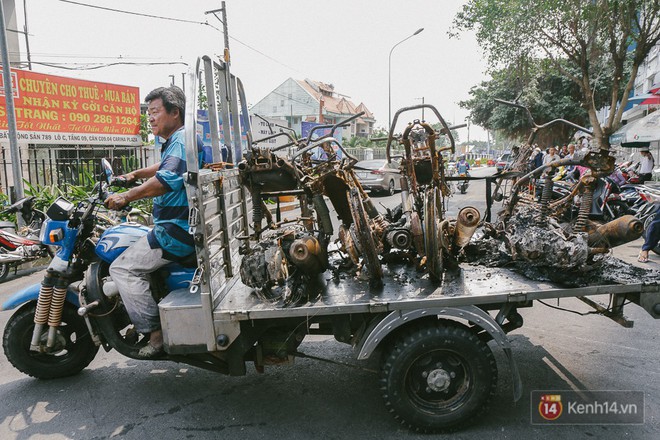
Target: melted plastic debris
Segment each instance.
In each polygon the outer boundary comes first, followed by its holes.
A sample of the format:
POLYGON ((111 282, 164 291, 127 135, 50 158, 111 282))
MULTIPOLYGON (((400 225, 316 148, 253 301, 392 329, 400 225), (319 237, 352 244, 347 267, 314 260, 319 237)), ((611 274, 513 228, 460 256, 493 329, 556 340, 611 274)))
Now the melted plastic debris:
POLYGON ((609 255, 604 255, 591 265, 578 270, 558 271, 554 268, 528 266, 521 264, 515 266, 515 270, 529 278, 538 281, 550 281, 565 287, 581 287, 599 284, 636 284, 640 283, 651 284, 656 284, 660 282, 660 270, 643 268, 638 267, 609 255))
POLYGON ((491 227, 481 239, 475 240, 466 250, 466 257, 469 262, 491 266, 501 266, 522 261, 527 266, 549 267, 563 269, 561 270, 580 268, 586 264, 589 256, 589 250, 586 234, 568 234, 557 224, 552 221, 541 222, 538 217, 538 213, 531 209, 519 209, 508 223, 505 230, 497 230, 491 227))
POLYGON ((493 267, 507 267, 534 281, 549 281, 565 287, 580 287, 596 284, 621 284, 654 283, 660 282, 660 271, 638 267, 608 255, 590 256, 586 234, 567 234, 555 221, 541 222, 538 213, 528 207, 521 207, 506 225, 506 230, 496 229, 489 224, 481 238, 472 241, 465 249, 465 260, 472 264, 493 267))

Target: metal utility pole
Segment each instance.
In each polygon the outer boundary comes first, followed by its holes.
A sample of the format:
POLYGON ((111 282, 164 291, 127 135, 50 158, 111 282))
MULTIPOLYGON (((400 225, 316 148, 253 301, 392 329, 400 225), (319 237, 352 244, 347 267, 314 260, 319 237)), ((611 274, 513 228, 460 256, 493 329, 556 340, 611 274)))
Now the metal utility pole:
MULTIPOLYGON (((23 178, 21 165, 20 150, 18 145, 16 119, 10 65, 7 41, 5 20, 4 7, 0 0, 0 50, 2 58, 2 62, 5 98, 6 102, 7 116, 10 147, 10 153, 12 164, 13 181, 16 200, 20 200, 24 197, 23 178)), ((19 227, 25 225, 22 218, 19 214, 17 217, 19 227)))
POLYGON ((28 31, 26 1, 28 0, 23 0, 24 16, 24 33, 25 39, 26 49, 28 64, 28 69, 32 71, 31 57, 29 44, 28 31))
POLYGON ((225 73, 227 84, 230 84, 230 69, 229 71, 230 61, 229 40, 227 18, 226 10, 225 1, 222 1, 220 9, 206 11, 205 14, 212 14, 221 22, 223 26, 224 42, 224 46, 223 57, 226 64, 225 73), (217 12, 222 12, 222 17, 218 17, 217 12))
POLYGON ((489 130, 485 130, 487 131, 487 153, 490 159, 491 150, 490 130, 489 132, 489 130))

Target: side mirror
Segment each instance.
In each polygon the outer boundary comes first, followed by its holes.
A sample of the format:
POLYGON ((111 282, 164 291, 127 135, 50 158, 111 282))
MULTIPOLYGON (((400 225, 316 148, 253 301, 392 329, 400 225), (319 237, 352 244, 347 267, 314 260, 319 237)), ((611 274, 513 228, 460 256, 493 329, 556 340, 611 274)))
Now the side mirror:
POLYGON ((107 159, 104 158, 101 160, 102 178, 108 185, 111 182, 114 176, 111 164, 110 163, 107 159))

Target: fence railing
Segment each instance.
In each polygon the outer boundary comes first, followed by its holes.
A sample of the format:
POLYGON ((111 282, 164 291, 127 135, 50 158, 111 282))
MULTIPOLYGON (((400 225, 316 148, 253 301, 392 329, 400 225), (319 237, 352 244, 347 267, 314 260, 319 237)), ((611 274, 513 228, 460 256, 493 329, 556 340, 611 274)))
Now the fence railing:
MULTIPOLYGON (((67 184, 81 186, 93 185, 96 177, 100 171, 100 158, 88 159, 44 159, 21 160, 23 178, 33 186, 43 186, 52 185, 63 186, 67 184)), ((12 167, 11 161, 0 157, 0 193, 9 194, 9 190, 14 184, 10 178, 12 167)), ((144 166, 144 159, 133 155, 130 160, 136 164, 130 169, 136 169, 144 166)), ((123 172, 119 167, 115 166, 116 171, 123 172)))

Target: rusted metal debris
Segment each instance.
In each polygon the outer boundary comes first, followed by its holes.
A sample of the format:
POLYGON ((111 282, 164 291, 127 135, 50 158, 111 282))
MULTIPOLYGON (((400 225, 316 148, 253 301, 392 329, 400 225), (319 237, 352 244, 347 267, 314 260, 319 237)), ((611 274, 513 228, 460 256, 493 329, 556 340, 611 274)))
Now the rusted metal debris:
MULTIPOLYGON (((401 169, 402 203, 392 211, 381 213, 361 186, 354 169, 356 161, 332 135, 333 130, 347 121, 329 127, 331 133, 316 140, 291 138, 290 145, 296 148, 291 158, 278 156, 276 150, 253 147, 238 166, 240 182, 250 191, 253 201, 252 242, 242 248, 243 258, 241 273, 243 283, 263 293, 264 298, 294 298, 296 287, 312 281, 318 275, 329 268, 369 280, 373 289, 382 284, 384 264, 394 262, 410 264, 440 283, 447 267, 457 267, 457 257, 474 233, 480 221, 479 212, 473 208, 464 208, 456 219, 445 218, 445 199, 450 193, 445 181, 442 151, 454 151, 454 142, 449 128, 433 106, 424 105, 436 114, 444 128, 436 132, 428 123, 416 120, 410 123, 401 136, 389 135, 388 148, 394 140, 404 147, 401 169), (262 199, 295 194, 301 210, 301 218, 284 225, 269 217, 262 199), (340 222, 336 235, 325 199, 329 201, 340 222), (320 148, 328 159, 316 161, 311 153, 320 148), (448 147, 436 147, 436 139, 446 135, 448 147)), ((399 110, 394 120, 402 113, 420 108, 416 106, 399 110)))

